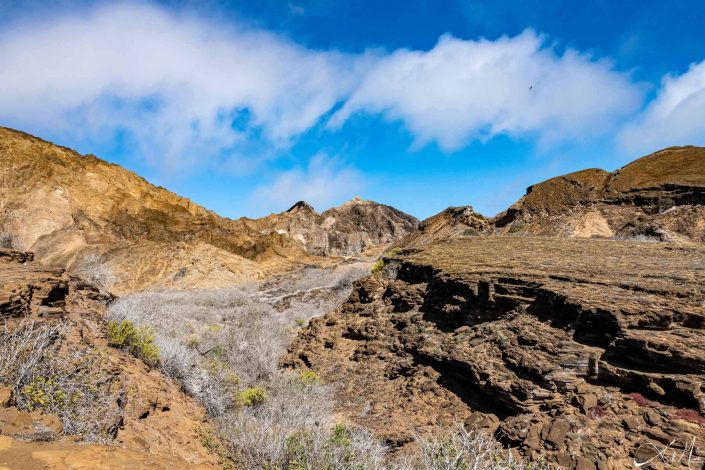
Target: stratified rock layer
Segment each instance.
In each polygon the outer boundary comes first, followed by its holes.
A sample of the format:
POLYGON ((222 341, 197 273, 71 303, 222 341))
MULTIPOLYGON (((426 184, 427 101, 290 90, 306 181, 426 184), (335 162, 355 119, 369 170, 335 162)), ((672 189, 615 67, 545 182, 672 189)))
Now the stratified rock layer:
MULTIPOLYGON (((410 442, 415 432, 436 432, 458 424, 485 429, 529 458, 543 458, 568 468, 621 468, 653 456, 654 447, 689 451, 693 442, 705 442, 703 386, 705 366, 705 249, 695 246, 617 241, 504 237, 475 237, 434 244, 385 259, 384 275, 373 276, 358 282, 348 302, 336 311, 313 321, 292 346, 287 361, 291 366, 312 368, 327 380, 343 383, 340 394, 342 412, 351 420, 370 427, 398 447, 410 442)), ((705 451, 696 445, 693 458, 705 451)))
POLYGON ((0 243, 35 252, 37 260, 77 272, 86 271, 86 259, 96 258, 116 276, 115 292, 133 291, 155 286, 183 288, 223 286, 286 271, 299 264, 324 264, 329 261, 321 257, 353 255, 397 241, 416 228, 418 220, 388 206, 358 199, 319 214, 307 203, 298 203, 288 211, 258 219, 242 218, 235 220, 225 218, 163 188, 154 186, 132 172, 91 155, 83 155, 22 132, 0 127, 0 243))

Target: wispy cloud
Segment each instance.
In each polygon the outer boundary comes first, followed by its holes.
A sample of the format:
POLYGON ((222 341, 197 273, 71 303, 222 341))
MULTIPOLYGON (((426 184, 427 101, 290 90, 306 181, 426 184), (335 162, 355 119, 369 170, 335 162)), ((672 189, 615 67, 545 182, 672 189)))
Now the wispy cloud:
POLYGON ((298 200, 304 200, 320 211, 350 199, 365 190, 366 184, 366 178, 357 170, 353 167, 345 164, 339 158, 333 157, 320 153, 311 158, 307 167, 300 167, 278 174, 271 183, 257 188, 250 198, 250 207, 257 212, 277 212, 285 210, 298 200))
POLYGON ((621 132, 620 141, 630 151, 637 152, 650 151, 667 146, 691 144, 698 145, 705 145, 705 61, 690 66, 689 70, 681 75, 668 75, 664 77, 656 97, 641 114, 621 132))

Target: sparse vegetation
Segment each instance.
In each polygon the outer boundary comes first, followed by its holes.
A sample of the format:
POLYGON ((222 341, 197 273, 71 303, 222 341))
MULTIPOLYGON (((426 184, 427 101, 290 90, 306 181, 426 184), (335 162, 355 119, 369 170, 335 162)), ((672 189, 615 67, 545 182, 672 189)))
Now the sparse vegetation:
POLYGON ((539 462, 523 462, 516 459, 491 436, 482 433, 475 430, 467 430, 461 427, 457 432, 429 440, 417 436, 417 441, 420 445, 422 458, 420 463, 410 467, 431 470, 538 470, 551 468, 546 464, 539 462))
POLYGON ((647 406, 653 403, 653 402, 645 397, 640 393, 636 392, 628 394, 628 395, 631 399, 635 401, 638 406, 647 406))
MULTIPOLYGON (((238 468, 296 470, 399 470, 457 468, 467 467, 444 467, 428 458, 435 466, 390 460, 385 447, 366 431, 336 424, 333 419, 333 388, 311 370, 297 371, 283 370, 277 366, 290 341, 294 326, 330 309, 347 296, 350 290, 339 291, 338 285, 349 283, 344 278, 355 279, 362 274, 347 275, 331 272, 315 273, 306 269, 304 279, 267 285, 261 291, 254 284, 227 288, 191 291, 146 292, 121 298, 111 305, 109 315, 115 343, 124 344, 124 338, 134 330, 149 327, 154 333, 154 343, 160 350, 160 370, 179 382, 184 390, 201 401, 219 431, 219 436, 208 435, 201 438, 227 461, 237 462, 238 468), (315 297, 310 294, 325 290, 329 292, 327 296, 315 297)), ((427 441, 427 451, 433 453, 438 446, 427 441)), ((497 443, 492 459, 498 455, 502 448, 497 443)), ((484 468, 500 468, 489 462, 484 468)))
POLYGON ((321 383, 321 379, 319 375, 313 371, 308 370, 300 373, 298 378, 305 384, 314 384, 321 383))
POLYGON ((111 305, 109 313, 109 335, 111 344, 124 348, 135 332, 147 327, 152 329, 160 355, 159 367, 164 373, 178 381, 184 390, 201 401, 220 431, 222 444, 232 458, 246 468, 262 468, 265 462, 272 468, 328 468, 324 467, 292 467, 293 458, 287 443, 291 436, 304 435, 310 437, 305 441, 319 450, 334 428, 331 420, 333 405, 332 390, 312 371, 298 372, 279 369, 278 363, 291 338, 293 326, 332 308, 348 295, 350 285, 361 273, 332 272, 312 273, 307 270, 302 278, 290 283, 274 285, 263 292, 253 285, 184 292, 147 292, 124 297, 111 305), (271 306, 285 298, 287 307, 282 312, 271 306), (320 297, 310 297, 311 293, 326 289, 331 293, 320 297), (341 285, 348 285, 347 290, 341 290, 341 285))
POLYGON ((370 271, 374 274, 381 273, 385 265, 384 259, 380 259, 376 262, 375 262, 370 271))
POLYGON ((113 272, 102 257, 96 254, 90 254, 82 259, 76 269, 77 273, 84 279, 96 285, 105 290, 109 290, 113 287, 117 280, 117 279, 113 272))
POLYGON ((258 386, 256 387, 250 387, 243 390, 238 393, 237 398, 237 402, 239 406, 245 407, 249 407, 258 406, 264 403, 266 398, 266 393, 264 388, 258 386))
POLYGON ((693 423, 701 425, 705 425, 705 417, 698 411, 693 409, 685 408, 680 408, 675 413, 675 417, 693 423))
POLYGON ((149 365, 154 366, 158 364, 160 360, 160 353, 159 348, 154 344, 155 336, 153 331, 149 326, 135 327, 133 323, 128 320, 119 321, 110 320, 107 326, 107 333, 108 341, 111 346, 127 350, 135 356, 141 359, 149 365))
POLYGON ((63 335, 68 334, 68 327, 64 325, 39 325, 32 322, 24 322, 12 330, 6 328, 0 332, 0 384, 12 387, 14 404, 21 410, 36 411, 57 415, 61 420, 64 432, 69 435, 80 435, 87 441, 109 442, 115 435, 122 411, 117 404, 117 392, 111 392, 112 375, 103 369, 100 354, 95 351, 70 351, 66 354, 58 355, 63 335))

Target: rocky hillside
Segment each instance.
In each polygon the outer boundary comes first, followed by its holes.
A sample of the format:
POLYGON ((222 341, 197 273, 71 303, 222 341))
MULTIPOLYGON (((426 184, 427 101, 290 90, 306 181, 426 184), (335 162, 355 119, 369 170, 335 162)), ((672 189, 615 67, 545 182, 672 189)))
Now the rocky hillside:
POLYGON ((530 187, 523 198, 494 220, 499 233, 518 233, 557 236, 636 238, 688 242, 705 242, 705 147, 672 147, 639 159, 612 173, 597 169, 589 169, 554 178, 530 187))
POLYGON ((486 218, 474 211, 471 206, 451 207, 421 223, 418 231, 412 232, 396 245, 408 248, 422 246, 435 241, 480 235, 528 235, 589 238, 593 237, 695 243, 705 243, 705 147, 672 147, 637 160, 612 173, 598 169, 589 169, 553 178, 529 187, 525 196, 505 211, 492 218, 486 218))
POLYGON ((179 287, 220 286, 284 271, 299 263, 326 263, 319 257, 351 255, 398 240, 416 227, 417 220, 390 207, 368 201, 356 200, 318 215, 307 204, 297 204, 292 210, 260 219, 226 219, 163 188, 153 186, 135 174, 91 155, 85 156, 18 131, 0 127, 0 237, 3 244, 35 252, 38 260, 92 276, 96 266, 106 268, 116 275, 117 291, 135 290, 154 285, 179 287))
POLYGON ((271 215, 258 220, 258 224, 274 232, 287 235, 301 242, 308 253, 321 256, 353 256, 374 248, 386 246, 415 231, 419 223, 417 219, 392 207, 355 197, 354 199, 338 207, 331 208, 319 214, 314 208, 304 201, 299 201, 284 213, 271 215))
POLYGON ((409 248, 426 245, 432 242, 451 239, 468 236, 475 236, 489 233, 491 226, 491 220, 475 212, 471 206, 463 206, 459 207, 450 207, 439 213, 421 222, 418 227, 418 230, 412 232, 397 244, 401 247, 409 248))
POLYGON ((104 316, 110 295, 59 268, 48 268, 33 261, 31 254, 0 249, 0 320, 4 326, 0 333, 0 467, 18 469, 49 468, 135 468, 154 469, 173 468, 218 469, 218 456, 204 446, 205 437, 215 434, 213 427, 204 421, 204 410, 180 390, 178 385, 130 354, 108 346, 104 316))
MULTIPOLYGON (((329 381, 342 383, 339 393, 340 411, 352 421, 373 429, 395 447, 406 446, 417 432, 443 432, 457 426, 483 429, 528 458, 545 459, 564 468, 622 468, 655 456, 654 449, 669 448, 677 453, 703 459, 703 449, 691 444, 705 439, 705 396, 702 385, 705 374, 705 249, 699 246, 532 237, 472 237, 427 245, 385 258, 379 274, 358 282, 348 302, 337 310, 311 322, 290 349, 289 366, 312 369, 329 381)), ((687 468, 688 457, 679 462, 687 468)))

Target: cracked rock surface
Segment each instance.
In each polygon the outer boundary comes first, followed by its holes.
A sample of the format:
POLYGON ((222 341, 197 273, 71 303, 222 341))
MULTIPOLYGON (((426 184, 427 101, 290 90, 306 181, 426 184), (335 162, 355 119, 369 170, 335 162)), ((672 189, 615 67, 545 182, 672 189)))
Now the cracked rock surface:
POLYGON ((705 367, 705 249, 695 245, 588 240, 511 237, 471 237, 428 245, 422 249, 411 249, 385 259, 384 273, 358 281, 349 300, 339 309, 311 322, 292 345, 286 361, 291 367, 309 367, 331 382, 339 382, 340 411, 350 420, 373 429, 393 446, 402 447, 411 442, 415 433, 432 433, 462 425, 486 430, 528 458, 543 459, 566 468, 632 468, 634 461, 645 461, 654 456, 656 448, 678 453, 684 466, 705 456, 705 403, 702 384, 705 367))

